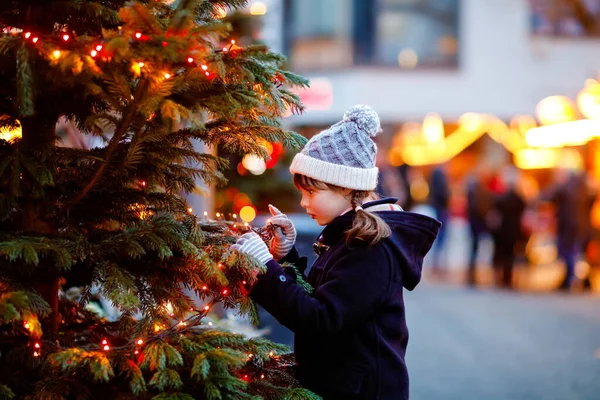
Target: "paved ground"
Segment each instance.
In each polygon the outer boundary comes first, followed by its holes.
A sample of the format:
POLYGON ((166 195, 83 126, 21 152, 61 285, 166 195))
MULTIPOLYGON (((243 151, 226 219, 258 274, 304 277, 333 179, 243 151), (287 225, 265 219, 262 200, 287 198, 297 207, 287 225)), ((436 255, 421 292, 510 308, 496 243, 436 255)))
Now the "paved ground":
POLYGON ((600 297, 588 295, 542 294, 531 295, 502 292, 492 290, 474 291, 459 287, 425 284, 412 293, 407 294, 407 318, 411 335, 407 357, 411 381, 412 400, 429 400, 433 399, 488 400, 595 400, 600 399, 600 297))

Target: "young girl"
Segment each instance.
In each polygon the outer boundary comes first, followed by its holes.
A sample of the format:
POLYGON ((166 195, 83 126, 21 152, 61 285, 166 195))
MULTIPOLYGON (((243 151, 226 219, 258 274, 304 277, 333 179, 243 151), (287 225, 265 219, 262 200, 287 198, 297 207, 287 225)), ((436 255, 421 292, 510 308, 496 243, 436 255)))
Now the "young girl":
POLYGON ((302 193, 301 205, 318 224, 325 227, 318 239, 316 249, 319 255, 306 279, 315 290, 311 295, 297 285, 294 272, 284 271, 280 264, 290 262, 298 266, 302 261, 294 247, 296 234, 292 221, 271 206, 272 220, 276 233, 269 249, 255 232, 244 234, 233 247, 239 251, 253 256, 267 266, 267 272, 259 277, 251 292, 252 298, 294 333, 298 381, 327 400, 336 399, 344 400, 361 399, 399 400, 408 399, 408 376, 404 358, 408 339, 402 288, 413 290, 420 280, 423 258, 436 238, 440 222, 425 216, 402 211, 393 198, 379 199, 373 191, 376 187, 378 172, 375 162, 377 148, 371 138, 380 132, 380 121, 375 111, 366 106, 356 106, 344 114, 343 120, 312 138, 294 159, 290 168, 296 185, 302 193))

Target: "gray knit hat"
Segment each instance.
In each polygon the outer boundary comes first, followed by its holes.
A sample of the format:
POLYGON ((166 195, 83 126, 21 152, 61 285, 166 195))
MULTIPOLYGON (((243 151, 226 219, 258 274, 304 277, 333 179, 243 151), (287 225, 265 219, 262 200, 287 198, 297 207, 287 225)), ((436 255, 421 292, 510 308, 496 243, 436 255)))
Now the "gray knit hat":
POLYGON ((379 117, 371 107, 364 105, 356 105, 345 113, 342 120, 324 131, 311 138, 300 153, 296 154, 289 169, 294 174, 300 174, 330 184, 350 189, 367 191, 375 189, 377 185, 378 169, 375 165, 377 148, 371 137, 375 137, 381 130, 379 117))

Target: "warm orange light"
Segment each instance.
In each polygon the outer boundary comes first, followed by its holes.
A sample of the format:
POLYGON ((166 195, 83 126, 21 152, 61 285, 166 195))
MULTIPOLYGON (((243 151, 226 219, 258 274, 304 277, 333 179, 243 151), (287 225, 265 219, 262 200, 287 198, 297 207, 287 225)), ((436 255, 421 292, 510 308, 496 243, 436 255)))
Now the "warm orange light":
POLYGON ((550 125, 560 123, 576 121, 577 117, 577 112, 573 103, 568 97, 562 96, 550 96, 539 102, 536 108, 536 113, 539 121, 544 125, 550 125))
POLYGON ((202 65, 201 67, 204 71, 208 70, 208 66, 206 65, 202 65))
POLYGON ((267 7, 265 3, 261 2, 254 2, 251 6, 250 10, 250 14, 256 16, 265 15, 267 11, 267 7))
POLYGON ((97 53, 97 52, 96 50, 92 50, 90 53, 90 54, 92 57, 96 57, 97 53))
POLYGON ((594 80, 589 80, 586 84, 584 89, 580 91, 577 97, 577 104, 580 111, 584 116, 590 119, 600 119, 600 83, 594 80))
POLYGON ((168 79, 172 76, 168 73, 165 73, 164 75, 165 79, 168 79))
POLYGON ((96 51, 101 51, 101 50, 103 46, 101 45, 97 45, 96 47, 96 51))
POLYGON ((248 222, 252 222, 256 217, 256 211, 254 207, 250 206, 244 206, 240 211, 240 216, 243 221, 248 222))
POLYGON ((61 51, 59 50, 55 50, 53 53, 53 58, 58 59, 59 59, 61 55, 61 51))
POLYGON ((143 340, 142 339, 138 339, 137 343, 138 345, 142 345, 143 344, 143 340))
POLYGON ((191 57, 188 57, 187 61, 189 62, 187 63, 193 63, 194 61, 195 60, 191 57))

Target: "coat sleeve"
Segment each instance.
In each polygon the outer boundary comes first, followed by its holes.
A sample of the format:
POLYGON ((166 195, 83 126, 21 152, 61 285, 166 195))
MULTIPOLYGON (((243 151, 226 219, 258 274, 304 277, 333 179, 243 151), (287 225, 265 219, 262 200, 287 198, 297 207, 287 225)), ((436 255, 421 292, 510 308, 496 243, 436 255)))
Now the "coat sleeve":
POLYGON ((282 324, 294 332, 300 332, 316 336, 334 336, 342 330, 351 328, 368 320, 378 304, 387 293, 390 282, 390 260, 386 253, 376 247, 370 248, 357 248, 335 262, 329 271, 325 282, 320 285, 312 296, 305 292, 289 275, 285 274, 281 266, 273 260, 267 262, 267 272, 261 275, 251 291, 251 297, 282 324))

